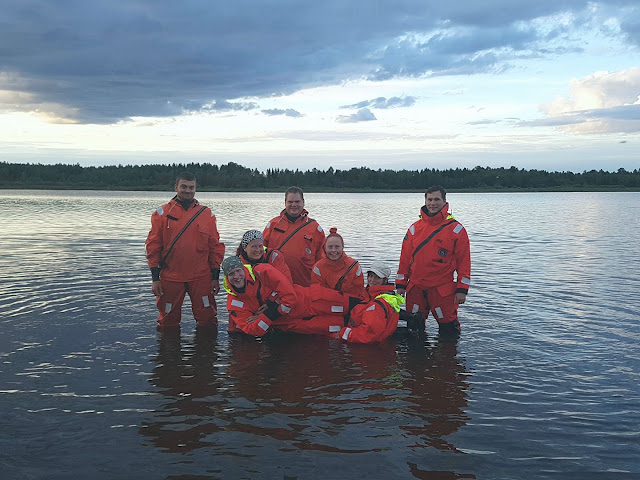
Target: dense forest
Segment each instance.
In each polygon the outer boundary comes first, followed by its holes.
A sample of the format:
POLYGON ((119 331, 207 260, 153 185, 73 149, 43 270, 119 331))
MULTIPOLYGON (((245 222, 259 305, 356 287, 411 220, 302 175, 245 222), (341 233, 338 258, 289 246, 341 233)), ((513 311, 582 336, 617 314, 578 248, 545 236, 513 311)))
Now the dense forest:
POLYGON ((195 174, 200 190, 272 191, 284 189, 294 184, 308 191, 421 191, 434 184, 442 185, 449 190, 479 190, 496 191, 509 189, 516 190, 640 190, 640 169, 629 171, 621 168, 614 172, 599 170, 585 171, 581 173, 520 169, 516 167, 504 168, 478 167, 441 170, 426 168, 419 170, 374 170, 364 167, 341 170, 330 167, 326 170, 312 169, 306 171, 272 168, 262 172, 257 169, 250 169, 232 162, 220 166, 206 163, 159 165, 128 165, 88 167, 60 164, 53 165, 33 164, 20 164, 0 162, 0 188, 142 190, 161 190, 172 189, 176 175, 186 170, 195 174))

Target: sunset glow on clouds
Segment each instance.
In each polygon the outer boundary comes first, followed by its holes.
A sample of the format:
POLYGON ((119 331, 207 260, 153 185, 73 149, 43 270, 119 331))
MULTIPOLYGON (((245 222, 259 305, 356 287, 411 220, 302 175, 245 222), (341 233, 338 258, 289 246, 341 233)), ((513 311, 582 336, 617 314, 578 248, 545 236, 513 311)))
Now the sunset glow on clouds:
POLYGON ((207 1, 165 2, 110 0, 54 2, 4 1, 0 30, 0 159, 11 162, 76 163, 86 165, 232 161, 254 168, 349 168, 360 165, 375 168, 451 168, 481 165, 566 170, 640 168, 640 9, 634 1, 442 2, 416 0, 367 2, 211 2, 207 1))

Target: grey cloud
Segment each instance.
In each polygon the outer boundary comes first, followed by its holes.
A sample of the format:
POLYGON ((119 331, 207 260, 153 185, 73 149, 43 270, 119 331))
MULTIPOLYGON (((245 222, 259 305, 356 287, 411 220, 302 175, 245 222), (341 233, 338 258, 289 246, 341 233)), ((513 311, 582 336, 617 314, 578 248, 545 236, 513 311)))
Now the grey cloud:
POLYGON ((367 108, 359 109, 356 113, 349 115, 342 115, 338 116, 336 120, 340 123, 354 123, 377 120, 374 114, 367 108))
POLYGON ((302 117, 302 114, 294 109, 264 109, 266 110, 261 110, 263 114, 264 113, 268 115, 275 116, 284 115, 290 117, 296 118, 298 117, 302 117))
POLYGON ((217 112, 240 111, 247 111, 259 108, 257 104, 253 102, 230 102, 226 100, 217 100, 210 105, 201 107, 200 110, 210 111, 217 112))
POLYGON ((363 108, 368 107, 382 109, 405 107, 409 107, 414 105, 416 101, 416 97, 410 96, 404 96, 402 97, 393 97, 389 98, 383 97, 363 101, 355 104, 342 106, 340 107, 341 109, 356 108, 363 108))
POLYGON ((482 125, 495 124, 500 122, 497 120, 492 120, 484 119, 486 120, 482 120, 467 122, 467 125, 482 125))
MULTIPOLYGON (((640 132, 640 105, 625 105, 608 108, 586 110, 573 112, 562 115, 532 121, 520 122, 519 126, 536 126, 553 127, 574 126, 597 122, 597 132, 640 132)), ((584 131, 584 133, 592 133, 592 131, 584 131)))
POLYGON ((640 46, 640 10, 636 9, 625 16, 623 20, 620 25, 622 32, 624 32, 628 39, 637 46, 640 46))
MULTIPOLYGON (((216 2, 197 0, 185 2, 151 2, 144 0, 67 0, 61 3, 32 0, 4 0, 0 24, 0 88, 30 95, 30 103, 54 110, 61 116, 80 122, 108 123, 133 116, 168 116, 201 109, 213 111, 225 101, 285 94, 309 87, 333 84, 364 77, 374 80, 425 75, 454 75, 504 71, 513 59, 578 48, 565 41, 553 46, 542 43, 561 38, 572 25, 542 31, 530 21, 562 12, 573 13, 577 26, 583 26, 584 15, 595 15, 588 0, 543 0, 525 3, 508 0, 490 0, 483 2, 438 2, 430 0, 379 0, 373 9, 369 4, 329 0, 319 3, 264 2, 260 0, 237 2, 216 2)), ((635 0, 607 0, 609 15, 620 15, 624 6, 626 18, 621 27, 629 40, 638 44, 638 10, 635 0)))

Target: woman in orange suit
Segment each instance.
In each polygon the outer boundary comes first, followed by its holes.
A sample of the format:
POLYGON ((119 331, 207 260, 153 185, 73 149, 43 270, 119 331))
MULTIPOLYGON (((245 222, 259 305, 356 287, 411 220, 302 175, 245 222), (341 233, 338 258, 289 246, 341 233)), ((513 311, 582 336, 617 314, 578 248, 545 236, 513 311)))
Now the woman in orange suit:
POLYGON ((344 253, 344 241, 341 235, 337 234, 337 228, 330 228, 330 233, 326 238, 323 246, 325 257, 316 262, 312 270, 311 284, 316 284, 339 291, 352 297, 356 297, 362 300, 368 300, 369 296, 365 288, 363 272, 358 262, 344 253))

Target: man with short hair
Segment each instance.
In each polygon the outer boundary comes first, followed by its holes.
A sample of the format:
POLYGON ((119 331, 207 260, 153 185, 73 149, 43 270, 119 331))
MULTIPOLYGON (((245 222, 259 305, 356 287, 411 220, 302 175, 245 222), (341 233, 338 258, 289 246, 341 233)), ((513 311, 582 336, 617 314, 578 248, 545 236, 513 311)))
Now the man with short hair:
POLYGON ((445 188, 438 186, 431 186, 425 193, 425 203, 420 212, 420 219, 411 225, 404 238, 402 246, 399 267, 396 278, 397 293, 406 294, 406 309, 413 313, 421 312, 426 319, 429 310, 438 322, 440 333, 459 335, 460 325, 457 313, 458 305, 464 303, 470 286, 470 272, 471 268, 469 238, 465 229, 448 211, 445 188), (454 282, 454 271, 458 277, 454 282))
POLYGON ((224 244, 220 242, 215 215, 208 207, 202 205, 195 199, 196 185, 195 176, 187 171, 177 176, 174 189, 176 194, 170 202, 158 208, 151 216, 151 228, 145 244, 147 261, 152 273, 152 291, 155 295, 159 314, 157 319, 158 327, 162 328, 179 326, 183 301, 186 293, 190 296, 194 318, 198 327, 217 327, 217 310, 214 297, 220 290, 219 279, 220 264, 224 255, 224 244))
POLYGON ((322 227, 313 219, 308 216, 308 212, 304 208, 304 193, 299 187, 290 187, 285 193, 285 209, 276 217, 269 221, 263 232, 264 244, 267 248, 279 250, 284 256, 286 262, 289 267, 294 285, 310 286, 311 281, 311 272, 314 264, 322 258, 322 248, 325 237, 322 227))

